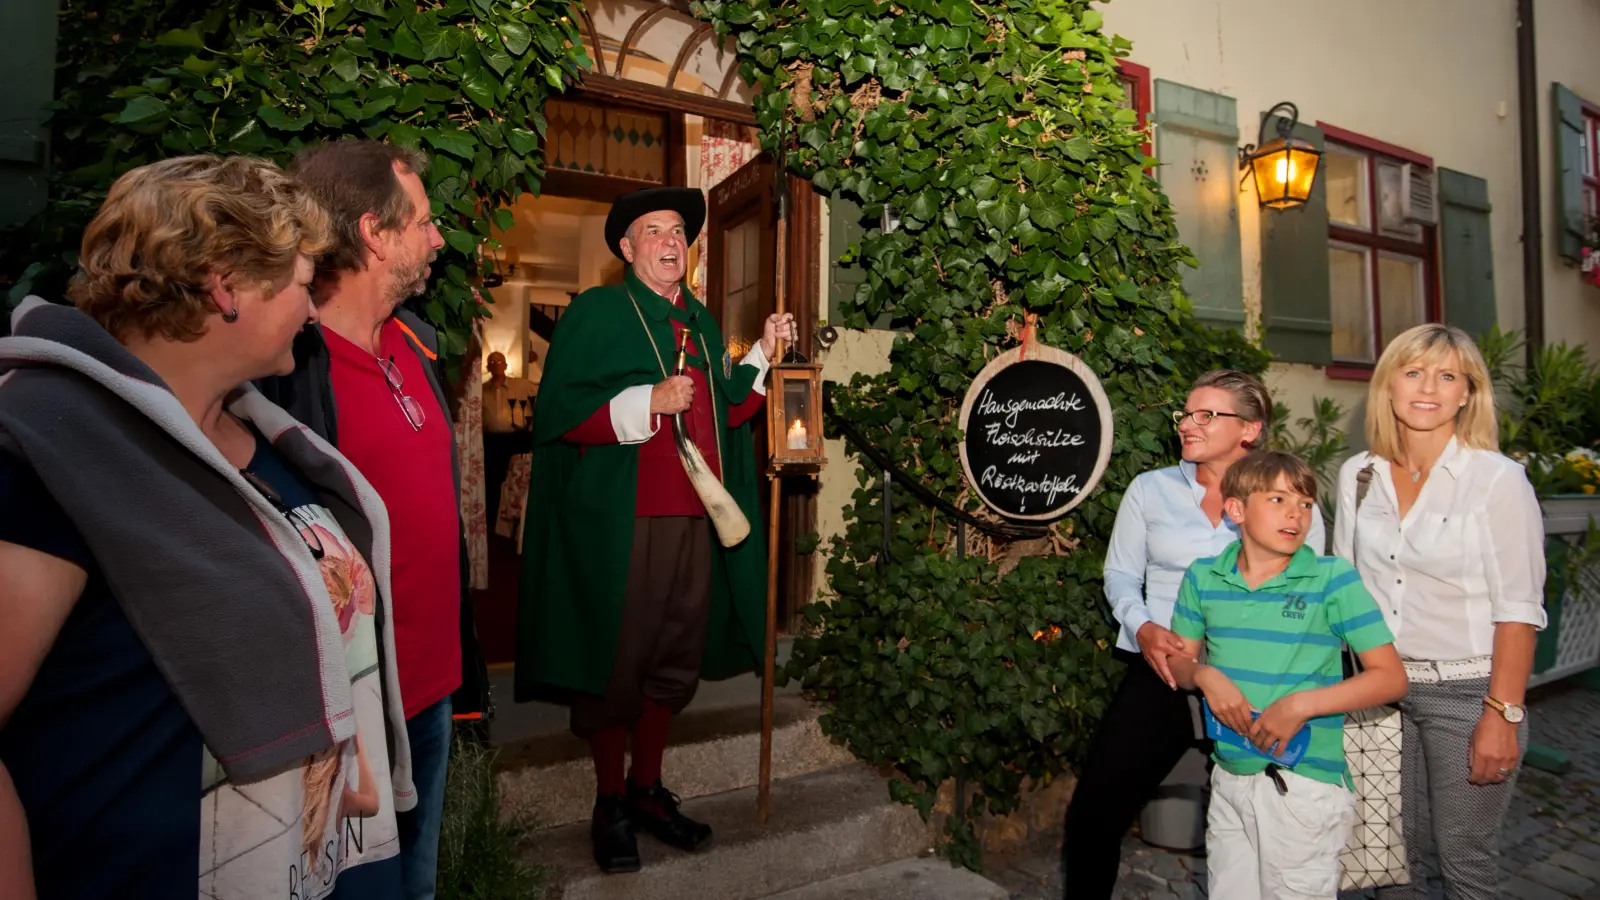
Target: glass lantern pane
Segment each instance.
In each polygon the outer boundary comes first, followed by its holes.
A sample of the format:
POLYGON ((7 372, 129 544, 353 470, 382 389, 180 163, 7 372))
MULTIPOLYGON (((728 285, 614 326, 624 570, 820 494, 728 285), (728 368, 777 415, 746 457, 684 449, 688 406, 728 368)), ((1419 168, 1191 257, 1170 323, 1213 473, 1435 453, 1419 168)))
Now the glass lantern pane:
POLYGON ((814 438, 808 431, 810 426, 809 391, 809 380, 803 379, 783 379, 782 384, 782 408, 785 424, 785 445, 788 450, 794 451, 811 449, 814 438))

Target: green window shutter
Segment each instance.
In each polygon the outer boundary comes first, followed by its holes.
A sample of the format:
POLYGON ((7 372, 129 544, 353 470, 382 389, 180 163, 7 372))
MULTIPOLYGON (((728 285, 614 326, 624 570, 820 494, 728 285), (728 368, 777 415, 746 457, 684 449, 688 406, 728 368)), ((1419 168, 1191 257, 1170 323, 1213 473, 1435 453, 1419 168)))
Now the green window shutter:
MULTIPOLYGON (((829 323, 842 327, 845 322, 843 306, 854 298, 857 292, 868 280, 866 270, 858 258, 861 245, 867 231, 860 205, 840 196, 826 199, 829 224, 828 259, 828 309, 829 323), (847 255, 851 258, 848 263, 840 261, 847 255)), ((890 328, 891 314, 886 312, 868 326, 873 328, 886 329, 890 328)))
POLYGON ((1193 251, 1200 267, 1183 271, 1183 286, 1199 318, 1215 327, 1240 329, 1245 321, 1237 187, 1237 110, 1234 98, 1156 78, 1154 111, 1162 187, 1172 206, 1180 239, 1193 251))
POLYGON ((45 122, 47 107, 53 98, 58 6, 56 0, 6 0, 0 3, 0 33, 7 34, 9 51, 0 55, 0 83, 7 87, 0 95, 0 226, 19 223, 41 210, 46 198, 49 129, 45 122))
POLYGON ((1582 170, 1584 121, 1582 103, 1578 96, 1562 84, 1554 83, 1552 108, 1555 114, 1557 169, 1556 187, 1557 247, 1561 257, 1575 263, 1581 262, 1585 233, 1585 217, 1582 170))
POLYGON ((1461 328, 1478 338, 1491 329, 1497 321, 1493 275, 1493 253, 1490 228, 1491 205, 1488 198, 1488 186, 1486 180, 1442 167, 1438 170, 1439 222, 1444 319, 1448 324, 1461 328))
MULTIPOLYGON (((1282 361, 1327 365, 1331 360, 1331 297, 1329 255, 1329 225, 1324 178, 1319 175, 1307 204, 1288 210, 1261 209, 1261 298, 1265 347, 1282 361)), ((1322 130, 1300 122, 1292 134, 1322 150, 1326 144, 1322 130)), ((1265 130, 1268 136, 1276 135, 1276 116, 1265 130)), ((1245 190, 1246 197, 1255 198, 1253 185, 1245 190)))

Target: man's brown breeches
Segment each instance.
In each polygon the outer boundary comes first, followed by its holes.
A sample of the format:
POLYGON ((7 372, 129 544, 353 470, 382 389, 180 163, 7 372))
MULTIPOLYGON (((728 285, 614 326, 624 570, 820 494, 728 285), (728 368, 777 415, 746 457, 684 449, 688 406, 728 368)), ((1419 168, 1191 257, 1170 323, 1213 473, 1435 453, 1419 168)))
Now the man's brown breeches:
POLYGON ((644 517, 636 518, 624 606, 613 669, 605 698, 581 694, 571 702, 571 731, 584 738, 608 726, 632 723, 641 713, 645 699, 676 712, 687 706, 697 690, 704 649, 711 594, 712 535, 709 520, 699 517, 644 517))

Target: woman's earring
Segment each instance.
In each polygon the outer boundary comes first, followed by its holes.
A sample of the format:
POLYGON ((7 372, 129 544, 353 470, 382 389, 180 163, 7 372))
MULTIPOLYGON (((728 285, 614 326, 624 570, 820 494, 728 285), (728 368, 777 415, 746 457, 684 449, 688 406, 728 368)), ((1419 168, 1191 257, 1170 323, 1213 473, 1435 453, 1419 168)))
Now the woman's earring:
POLYGON ((239 317, 237 307, 221 311, 221 317, 224 322, 231 324, 237 321, 239 317))

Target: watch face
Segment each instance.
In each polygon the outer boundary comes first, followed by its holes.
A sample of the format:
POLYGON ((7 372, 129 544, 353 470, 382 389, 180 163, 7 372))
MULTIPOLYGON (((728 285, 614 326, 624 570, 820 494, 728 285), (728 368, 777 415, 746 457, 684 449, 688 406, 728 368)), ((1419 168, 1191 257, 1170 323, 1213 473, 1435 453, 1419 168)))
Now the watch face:
POLYGON ((1525 715, 1524 707, 1512 704, 1506 704, 1502 712, 1503 717, 1509 722, 1513 724, 1521 723, 1525 715))

